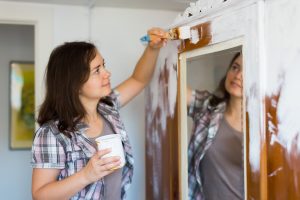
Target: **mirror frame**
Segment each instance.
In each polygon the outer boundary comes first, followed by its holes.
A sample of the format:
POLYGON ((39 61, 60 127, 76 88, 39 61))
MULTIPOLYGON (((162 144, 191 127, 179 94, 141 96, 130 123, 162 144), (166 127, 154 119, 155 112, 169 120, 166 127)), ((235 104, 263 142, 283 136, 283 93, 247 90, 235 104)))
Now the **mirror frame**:
MULTIPOLYGON (((184 200, 188 198, 188 156, 187 152, 188 146, 188 139, 187 116, 186 90, 187 84, 187 63, 188 59, 209 54, 214 53, 241 46, 243 52, 244 45, 244 41, 243 37, 239 37, 231 40, 191 50, 185 51, 179 53, 178 70, 178 121, 180 122, 178 126, 178 131, 179 153, 178 151, 179 159, 179 167, 180 199, 184 200)), ((246 134, 246 123, 243 123, 243 132, 245 133, 244 142, 244 158, 244 184, 245 198, 247 195, 247 162, 248 158, 247 145, 246 139, 248 138, 246 134)), ((243 90, 243 108, 246 106, 245 99, 245 93, 243 90)), ((246 109, 243 109, 243 116, 243 122, 246 122, 245 113, 246 109)), ((243 70, 243 77, 244 75, 244 68, 243 70)))

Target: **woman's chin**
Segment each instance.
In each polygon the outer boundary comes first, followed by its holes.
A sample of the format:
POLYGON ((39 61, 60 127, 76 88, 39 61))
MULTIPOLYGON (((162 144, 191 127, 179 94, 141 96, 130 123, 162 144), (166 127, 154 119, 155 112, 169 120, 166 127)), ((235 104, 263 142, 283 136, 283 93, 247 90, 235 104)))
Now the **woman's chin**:
POLYGON ((233 91, 233 90, 229 92, 230 96, 232 96, 236 98, 242 98, 243 96, 243 94, 239 91, 233 91))
POLYGON ((237 99, 242 99, 243 95, 241 94, 234 94, 230 95, 237 99))
POLYGON ((112 91, 111 88, 106 88, 103 92, 103 97, 105 97, 111 94, 112 91))

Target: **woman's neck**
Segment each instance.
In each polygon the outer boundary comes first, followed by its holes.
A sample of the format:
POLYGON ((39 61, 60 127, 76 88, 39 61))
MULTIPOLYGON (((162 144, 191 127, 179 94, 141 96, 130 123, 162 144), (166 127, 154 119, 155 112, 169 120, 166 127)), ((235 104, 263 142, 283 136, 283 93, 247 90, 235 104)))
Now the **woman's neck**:
POLYGON ((99 115, 97 111, 97 108, 98 102, 94 101, 82 101, 84 100, 81 101, 84 108, 86 112, 86 114, 83 120, 83 121, 87 123, 95 121, 99 119, 99 115))
POLYGON ((242 99, 240 98, 231 98, 228 103, 227 106, 225 113, 225 116, 230 125, 235 129, 239 131, 242 131, 242 99))
POLYGON ((230 99, 227 106, 226 113, 234 117, 235 118, 239 118, 241 117, 242 109, 242 99, 240 98, 230 98, 230 99))
POLYGON ((84 116, 83 122, 87 124, 88 125, 88 129, 85 132, 86 136, 90 138, 99 137, 97 136, 101 135, 103 127, 103 121, 100 115, 97 111, 97 108, 98 102, 92 101, 88 101, 90 102, 82 102, 83 105, 85 109, 86 113, 85 118, 84 116))

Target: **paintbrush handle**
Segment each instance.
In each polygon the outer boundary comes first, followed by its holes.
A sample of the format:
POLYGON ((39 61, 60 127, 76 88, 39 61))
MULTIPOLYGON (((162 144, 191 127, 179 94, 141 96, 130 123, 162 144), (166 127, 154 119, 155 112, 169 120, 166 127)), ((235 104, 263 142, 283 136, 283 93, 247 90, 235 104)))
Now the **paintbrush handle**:
POLYGON ((141 38, 140 37, 141 42, 151 42, 154 37, 158 38, 157 37, 170 40, 177 40, 182 39, 182 40, 191 38, 191 30, 190 26, 181 26, 183 27, 173 28, 171 29, 167 32, 165 32, 164 36, 154 34, 146 35, 141 38))
POLYGON ((150 36, 148 35, 146 35, 140 38, 141 43, 142 42, 150 42, 150 36))
POLYGON ((148 34, 140 38, 140 41, 143 42, 148 42, 152 41, 153 37, 157 37, 165 39, 170 39, 169 34, 170 33, 165 33, 165 35, 164 36, 153 34, 148 35, 150 34, 148 34))

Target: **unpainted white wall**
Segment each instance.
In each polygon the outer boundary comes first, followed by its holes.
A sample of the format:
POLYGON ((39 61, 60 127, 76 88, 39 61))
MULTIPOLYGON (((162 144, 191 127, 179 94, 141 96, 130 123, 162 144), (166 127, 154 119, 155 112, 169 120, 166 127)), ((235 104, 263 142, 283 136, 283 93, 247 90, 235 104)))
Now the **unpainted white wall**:
POLYGON ((0 175, 1 179, 0 184, 1 198, 8 199, 30 199, 30 190, 31 186, 29 182, 31 179, 31 168, 28 161, 30 160, 30 154, 28 150, 14 151, 10 150, 9 139, 10 141, 9 130, 10 132, 9 125, 10 121, 9 116, 9 98, 10 100, 9 94, 10 61, 34 61, 34 27, 30 25, 14 25, 0 24, 0 89, 2 97, 0 100, 0 128, 1 132, 0 137, 0 161, 1 165, 0 170, 0 175))

